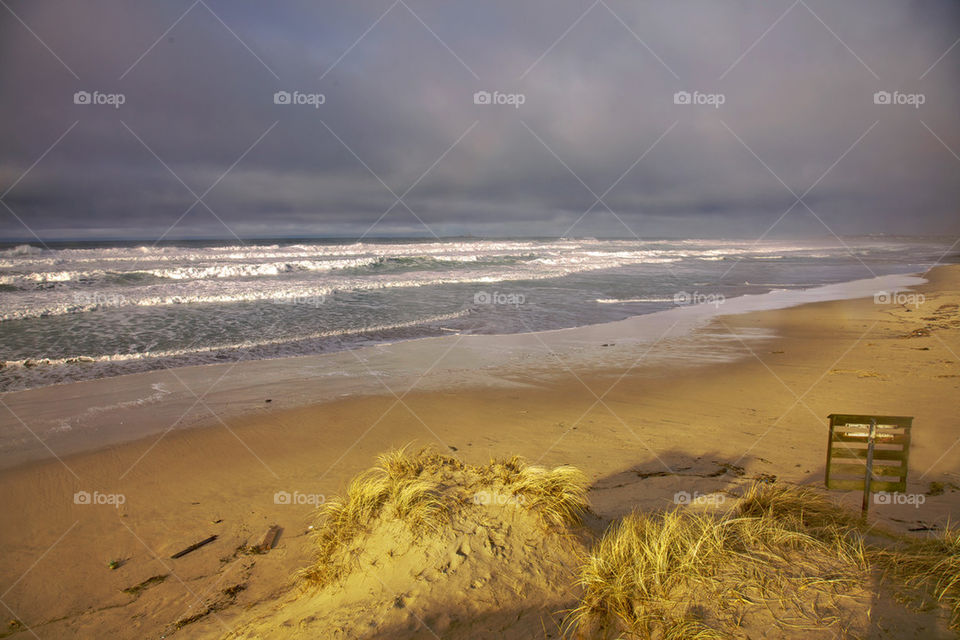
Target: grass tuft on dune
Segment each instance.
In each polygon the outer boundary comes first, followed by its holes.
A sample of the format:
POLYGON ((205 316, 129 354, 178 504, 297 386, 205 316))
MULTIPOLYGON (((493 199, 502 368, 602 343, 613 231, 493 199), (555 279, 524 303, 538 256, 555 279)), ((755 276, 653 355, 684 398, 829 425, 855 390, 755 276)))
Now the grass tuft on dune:
POLYGON ((838 597, 863 579, 863 541, 849 526, 849 517, 814 490, 794 487, 759 484, 752 486, 733 511, 720 516, 679 509, 664 513, 633 513, 609 528, 586 560, 578 580, 583 592, 579 606, 571 613, 568 626, 589 637, 626 633, 635 638, 726 638, 743 624, 744 618, 765 609, 777 623, 796 628, 822 629, 840 622, 838 597), (811 591, 818 592, 818 598, 811 598, 811 591))
POLYGON ((802 530, 816 537, 828 540, 833 538, 840 529, 856 528, 859 524, 858 517, 834 503, 823 493, 810 487, 779 484, 756 483, 752 485, 738 503, 737 511, 741 516, 756 517, 776 520, 796 530, 802 530))
POLYGON ((610 526, 589 549, 587 530, 574 531, 587 507, 587 479, 574 467, 544 468, 514 457, 475 466, 425 448, 415 452, 405 448, 380 454, 374 467, 353 479, 344 495, 321 506, 314 531, 316 561, 300 573, 302 587, 337 587, 324 593, 335 594, 351 583, 355 592, 366 592, 365 578, 372 569, 383 589, 425 598, 435 580, 464 595, 484 584, 496 602, 531 591, 551 595, 558 627, 565 612, 565 633, 568 637, 709 640, 754 633, 759 629, 779 629, 784 637, 837 637, 871 625, 869 603, 875 588, 890 587, 925 611, 943 603, 952 611, 952 627, 960 627, 960 530, 953 529, 929 540, 910 540, 869 530, 857 515, 833 503, 827 495, 811 487, 761 482, 750 484, 728 510, 703 512, 683 506, 667 512, 633 512, 610 526), (554 559, 562 559, 563 567, 548 567, 554 559))
POLYGON ((558 529, 578 523, 586 505, 587 480, 579 470, 565 465, 551 469, 530 465, 519 457, 503 460, 494 460, 485 465, 467 465, 453 457, 439 454, 427 448, 414 452, 405 447, 379 456, 375 467, 360 475, 351 482, 345 495, 328 501, 320 508, 314 535, 318 553, 314 565, 301 572, 300 576, 307 585, 322 586, 338 581, 350 572, 362 550, 362 537, 378 524, 389 520, 401 524, 414 534, 425 535, 438 532, 452 518, 491 503, 495 505, 511 504, 535 514, 546 529, 558 529))
POLYGON ((872 555, 884 569, 887 574, 892 576, 907 589, 906 600, 914 602, 918 608, 925 609, 932 605, 931 600, 946 605, 951 613, 950 628, 960 632, 960 529, 948 527, 934 537, 924 540, 911 540, 892 550, 876 550, 872 555))
POLYGON ((765 490, 755 485, 740 502, 740 513, 777 518, 795 528, 801 528, 822 542, 832 546, 837 557, 847 560, 862 568, 874 566, 884 571, 887 576, 910 592, 906 599, 916 601, 921 609, 927 607, 931 598, 946 605, 951 610, 951 629, 960 630, 960 529, 950 527, 929 539, 895 539, 894 547, 866 545, 860 531, 861 523, 856 516, 832 503, 825 495, 809 488, 790 488, 782 486, 765 490))

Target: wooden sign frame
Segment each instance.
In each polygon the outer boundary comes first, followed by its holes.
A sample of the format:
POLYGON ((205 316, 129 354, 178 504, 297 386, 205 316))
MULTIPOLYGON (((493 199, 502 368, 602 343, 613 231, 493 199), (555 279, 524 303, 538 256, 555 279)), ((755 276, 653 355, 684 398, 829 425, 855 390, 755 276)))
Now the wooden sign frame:
POLYGON ((866 514, 869 508, 870 494, 875 491, 894 492, 905 492, 908 469, 908 460, 913 416, 884 416, 849 414, 829 414, 829 432, 825 476, 825 487, 834 490, 864 490, 863 513, 866 514))

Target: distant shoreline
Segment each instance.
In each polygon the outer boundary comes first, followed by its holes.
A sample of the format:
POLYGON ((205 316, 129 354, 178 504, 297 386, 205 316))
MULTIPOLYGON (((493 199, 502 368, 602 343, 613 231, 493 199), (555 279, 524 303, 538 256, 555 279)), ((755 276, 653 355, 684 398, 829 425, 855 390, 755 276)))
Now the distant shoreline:
MULTIPOLYGON (((904 274, 735 298, 720 303, 684 306, 609 323, 538 332, 490 335, 452 335, 406 340, 357 349, 320 354, 175 368, 42 387, 5 394, 4 400, 13 413, 0 414, 0 469, 51 458, 51 449, 64 456, 137 440, 169 430, 217 425, 196 397, 215 380, 216 387, 203 399, 222 419, 261 412, 268 397, 275 407, 293 408, 354 396, 381 395, 389 392, 385 387, 442 390, 447 388, 512 386, 515 375, 532 375, 544 381, 556 376, 542 356, 547 348, 586 371, 607 368, 643 355, 648 365, 659 357, 659 367, 695 366, 704 349, 713 349, 712 362, 745 357, 730 341, 691 334, 715 316, 792 307, 814 302, 873 296, 878 290, 895 290, 924 282, 915 275, 904 274), (619 342, 621 353, 615 360, 601 345, 619 342), (24 429, 19 420, 24 420, 45 443, 24 429), (259 387, 258 396, 251 396, 250 388, 259 387), (660 336, 671 339, 651 344, 660 336)), ((760 333, 754 339, 774 338, 760 333)))

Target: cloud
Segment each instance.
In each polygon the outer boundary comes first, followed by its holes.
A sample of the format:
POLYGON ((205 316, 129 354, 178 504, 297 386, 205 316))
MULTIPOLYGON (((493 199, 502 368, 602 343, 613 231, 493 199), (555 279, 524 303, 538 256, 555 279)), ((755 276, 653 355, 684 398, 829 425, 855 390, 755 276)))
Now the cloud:
MULTIPOLYGON (((921 13, 892 0, 784 3, 630 3, 623 1, 534 3, 289 3, 269 9, 254 2, 208 1, 206 5, 135 5, 103 0, 89 3, 9 3, 44 44, 11 16, 0 25, 1 136, 0 193, 15 185, 2 200, 40 237, 109 235, 149 238, 169 230, 172 237, 228 233, 218 217, 236 234, 360 234, 447 233, 560 235, 759 235, 789 210, 773 233, 960 233, 956 65, 959 46, 940 59, 954 41, 960 13, 954 2, 930 2, 921 13), (124 94, 121 107, 73 104, 75 91, 124 94), (874 104, 877 90, 924 95, 923 106, 874 104), (272 96, 281 91, 323 94, 323 105, 277 105, 272 96), (476 91, 523 94, 523 105, 473 104, 476 91), (723 105, 674 104, 674 93, 723 96, 723 105), (19 180, 74 121, 78 124, 19 180)), ((31 232, 3 208, 0 237, 28 237, 31 232)))

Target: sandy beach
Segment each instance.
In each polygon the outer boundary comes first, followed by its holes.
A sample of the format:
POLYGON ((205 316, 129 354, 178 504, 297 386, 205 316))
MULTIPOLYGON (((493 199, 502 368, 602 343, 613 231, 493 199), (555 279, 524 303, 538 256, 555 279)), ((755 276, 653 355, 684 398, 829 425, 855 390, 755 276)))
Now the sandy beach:
MULTIPOLYGON (((675 493, 731 492, 757 478, 822 487, 829 413, 856 413, 915 417, 907 493, 925 496, 921 504, 875 505, 870 516, 880 530, 919 536, 942 528, 960 512, 960 461, 956 412, 960 388, 960 266, 941 266, 925 275, 927 283, 912 285, 908 304, 879 303, 872 297, 814 302, 783 309, 752 311, 732 304, 698 320, 691 311, 638 325, 629 321, 573 334, 485 337, 475 342, 442 338, 440 355, 429 339, 320 357, 243 363, 237 378, 221 365, 125 376, 110 385, 93 381, 5 395, 4 433, 22 427, 22 449, 4 451, 7 468, 0 472, 5 517, 0 525, 0 585, 10 637, 214 638, 227 636, 261 616, 292 587, 294 573, 312 562, 314 550, 307 532, 315 506, 344 491, 350 479, 386 450, 415 442, 474 464, 516 455, 546 466, 573 464, 590 478, 588 529, 598 532, 630 511, 673 509, 675 493), (52 452, 30 435, 32 424, 57 425, 58 401, 114 407, 98 435, 50 440, 52 452), (275 548, 257 556, 236 551, 257 542, 274 523, 283 528, 275 548), (368 375, 354 380, 324 374, 358 357, 368 375), (178 560, 169 556, 215 534, 215 540, 178 560), (226 393, 212 388, 225 370, 226 393), (132 441, 138 422, 152 425, 132 441), (84 392, 93 385, 104 396, 92 398, 84 392), (97 451, 82 451, 99 439, 97 451), (672 332, 689 321, 688 332, 672 332)), ((556 636, 557 611, 546 590, 512 603, 519 625, 499 632, 478 613, 469 624, 457 608, 409 617, 405 635, 378 635, 379 612, 364 612, 367 637, 515 637, 556 636)), ((937 637, 940 632, 906 619, 868 637, 937 637)), ((860 492, 831 493, 837 502, 858 510, 860 492)), ((102 418, 95 410, 70 426, 76 433, 102 418)))
POLYGON ((0 0, 0 434, 0 640, 126 639, 271 640, 960 640, 960 118, 960 2, 878 0, 705 3, 559 0, 555 2, 96 2, 0 0))

